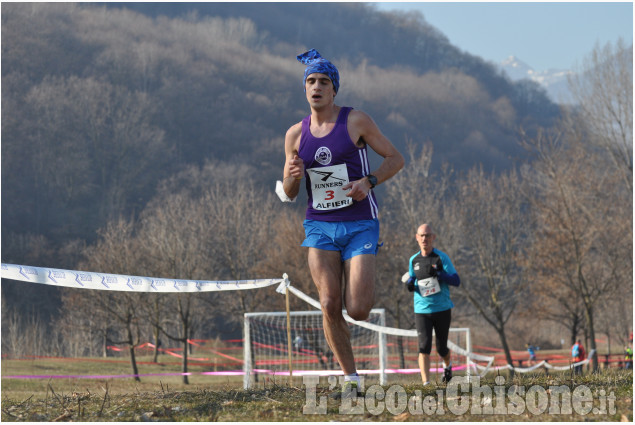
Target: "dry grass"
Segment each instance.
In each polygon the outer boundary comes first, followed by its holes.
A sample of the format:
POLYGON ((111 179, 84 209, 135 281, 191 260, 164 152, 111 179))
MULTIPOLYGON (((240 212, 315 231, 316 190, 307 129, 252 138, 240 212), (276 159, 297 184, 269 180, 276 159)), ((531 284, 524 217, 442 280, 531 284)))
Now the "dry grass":
MULTIPOLYGON (((148 377, 137 383, 130 378, 118 379, 8 379, 3 376, 20 374, 59 375, 86 374, 129 374, 128 363, 74 362, 50 360, 2 360, 2 421, 74 421, 91 422, 114 421, 239 421, 245 422, 270 421, 423 421, 616 421, 633 419, 633 373, 614 369, 580 377, 572 377, 568 372, 546 376, 543 372, 507 378, 503 385, 507 393, 512 385, 549 387, 555 385, 565 385, 572 389, 583 384, 589 388, 595 399, 601 394, 615 394, 615 411, 602 413, 550 415, 548 411, 534 415, 527 411, 519 415, 476 414, 470 411, 458 416, 446 408, 431 415, 414 413, 409 409, 395 413, 386 409, 373 413, 366 407, 361 414, 343 414, 341 401, 328 400, 326 414, 303 414, 304 407, 308 404, 306 392, 299 377, 290 388, 286 378, 261 379, 253 390, 242 390, 242 377, 215 377, 193 374, 188 385, 184 385, 179 377, 148 377)), ((421 389, 416 376, 405 376, 398 379, 410 400, 421 389)), ((156 373, 178 371, 178 364, 142 364, 139 373, 156 373)), ((436 384, 422 391, 421 396, 437 397, 437 391, 446 390, 445 384, 436 384)), ((330 392, 327 381, 323 379, 317 389, 317 401, 330 392)), ((493 375, 480 383, 492 387, 496 386, 493 375)), ((191 371, 195 373, 203 369, 192 365, 191 371)), ((375 384, 373 380, 367 380, 366 389, 375 384)), ((479 406, 484 407, 489 402, 481 400, 479 406)), ((397 381, 391 378, 391 385, 397 381)), ((376 399, 374 403, 385 401, 376 399)))

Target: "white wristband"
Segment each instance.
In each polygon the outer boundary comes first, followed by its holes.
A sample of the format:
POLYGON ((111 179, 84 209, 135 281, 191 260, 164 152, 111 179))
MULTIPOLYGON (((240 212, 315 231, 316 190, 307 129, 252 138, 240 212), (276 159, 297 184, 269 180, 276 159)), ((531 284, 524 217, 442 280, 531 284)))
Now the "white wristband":
POLYGON ((278 196, 282 202, 295 202, 296 198, 292 198, 288 197, 284 190, 282 181, 277 180, 279 181, 276 182, 276 187, 275 192, 278 196))

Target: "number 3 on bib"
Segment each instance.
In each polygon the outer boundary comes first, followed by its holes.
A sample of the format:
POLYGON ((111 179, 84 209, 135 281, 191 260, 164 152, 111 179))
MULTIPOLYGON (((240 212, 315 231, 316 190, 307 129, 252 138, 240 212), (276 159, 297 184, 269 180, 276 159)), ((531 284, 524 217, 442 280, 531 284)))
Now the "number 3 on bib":
POLYGON ((311 182, 311 189, 313 202, 312 203, 313 208, 317 210, 331 210, 343 208, 352 204, 353 200, 346 196, 346 191, 341 188, 349 182, 347 169, 345 164, 308 169, 306 170, 311 182))

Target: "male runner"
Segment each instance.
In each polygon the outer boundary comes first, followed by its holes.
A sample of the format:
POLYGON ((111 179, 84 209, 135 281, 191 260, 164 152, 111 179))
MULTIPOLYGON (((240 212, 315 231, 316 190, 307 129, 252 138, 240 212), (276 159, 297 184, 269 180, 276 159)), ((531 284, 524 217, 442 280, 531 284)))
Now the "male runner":
POLYGON ((437 354, 443 359, 444 371, 443 382, 449 382, 452 377, 452 368, 450 352, 447 345, 451 320, 451 310, 454 306, 450 298, 449 285, 459 287, 460 279, 448 255, 433 247, 436 236, 429 224, 421 224, 417 230, 416 237, 420 250, 409 259, 409 272, 402 277, 409 291, 414 293, 414 301, 415 323, 417 331, 419 347, 419 355, 418 359, 422 380, 424 387, 430 383, 428 374, 430 366, 430 357, 432 342, 432 331, 435 330, 437 354))
POLYGON ((350 333, 342 314, 343 306, 351 317, 357 320, 366 320, 374 303, 375 256, 378 248, 379 229, 377 201, 372 189, 395 175, 404 166, 404 158, 381 132, 372 119, 364 112, 336 105, 334 100, 339 90, 339 72, 334 65, 313 49, 296 58, 306 66, 304 74, 304 87, 311 114, 288 129, 285 138, 285 162, 282 187, 287 197, 296 199, 303 177, 308 195, 308 202, 304 224, 306 238, 301 246, 308 247, 308 262, 312 277, 319 293, 326 339, 345 375, 345 385, 352 381, 358 389, 360 384, 350 341, 350 333), (368 146, 384 158, 379 167, 371 172, 367 154, 368 146))

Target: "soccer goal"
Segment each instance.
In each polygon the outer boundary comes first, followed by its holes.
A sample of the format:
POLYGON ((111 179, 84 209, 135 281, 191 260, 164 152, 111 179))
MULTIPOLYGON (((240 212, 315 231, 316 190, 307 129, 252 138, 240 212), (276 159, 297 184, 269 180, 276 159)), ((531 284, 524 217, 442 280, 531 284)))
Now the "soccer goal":
MULTIPOLYGON (((289 358, 293 376, 313 375, 322 376, 329 376, 341 374, 339 366, 325 339, 322 323, 322 311, 290 311, 290 324, 291 356, 288 349, 287 312, 245 313, 244 318, 244 389, 249 388, 258 381, 260 375, 272 375, 289 376, 289 358)), ((376 375, 380 384, 385 385, 387 381, 387 374, 419 374, 417 331, 391 328, 385 326, 385 309, 373 309, 365 322, 355 321, 346 316, 351 334, 351 342, 358 372, 363 375, 376 375)), ((453 368, 457 373, 469 376, 471 345, 469 328, 451 328, 449 342, 452 355, 453 368)), ((441 367, 433 349, 431 367, 433 372, 441 367)))
MULTIPOLYGON (((289 375, 289 355, 287 333, 287 312, 265 312, 263 313, 244 313, 244 388, 248 388, 259 379, 259 375, 289 375)), ((325 339, 322 321, 322 311, 290 311, 291 358, 292 372, 294 376, 313 375, 331 376, 340 373, 338 364, 325 339)), ((351 342, 358 368, 369 373, 380 373, 386 367, 385 336, 349 322, 351 342)), ((367 322, 379 326, 385 326, 385 309, 372 309, 367 322)))

